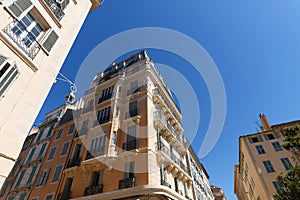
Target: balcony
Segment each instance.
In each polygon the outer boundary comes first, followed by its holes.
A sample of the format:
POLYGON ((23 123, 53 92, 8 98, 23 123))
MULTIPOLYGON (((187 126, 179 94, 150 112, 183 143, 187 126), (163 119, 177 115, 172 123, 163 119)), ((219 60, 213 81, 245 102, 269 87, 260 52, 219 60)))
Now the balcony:
POLYGON ((110 94, 105 96, 101 96, 98 101, 98 105, 99 104, 103 102, 112 98, 112 95, 113 93, 110 94))
MULTIPOLYGON (((180 129, 182 129, 180 122, 180 121, 175 113, 173 108, 171 108, 171 107, 167 102, 164 97, 157 88, 153 90, 153 101, 158 104, 160 104, 160 105, 165 107, 169 114, 169 118, 170 116, 173 120, 174 118, 174 122, 177 122, 180 129)), ((178 111, 179 109, 176 103, 174 102, 173 102, 175 105, 177 109, 178 111)))
MULTIPOLYGON (((22 38, 18 35, 13 32, 12 29, 18 22, 16 21, 14 21, 9 24, 3 29, 4 33, 6 33, 6 34, 19 48, 23 50, 23 52, 27 55, 32 59, 36 58, 35 57, 38 53, 41 48, 38 42, 35 39, 34 41, 29 47, 24 43, 23 38, 22 38)), ((23 26, 23 29, 26 30, 26 28, 27 27, 23 26)), ((22 26, 19 22, 18 26, 22 26)), ((28 33, 26 34, 30 34, 32 33, 28 33)))
POLYGON ((103 184, 98 184, 100 185, 90 186, 86 188, 85 189, 84 196, 86 196, 102 193, 103 191, 103 184))
POLYGON ((62 8, 60 7, 56 1, 57 0, 44 0, 47 5, 51 11, 59 21, 64 17, 65 13, 64 13, 62 8))
POLYGON ((105 147, 100 147, 96 149, 94 149, 92 150, 87 152, 85 160, 91 159, 97 157, 103 156, 105 151, 105 147))
POLYGON ((161 180, 161 185, 167 186, 167 187, 171 188, 171 186, 167 181, 163 180, 161 180))
POLYGON ((76 157, 68 160, 67 168, 75 167, 76 166, 80 166, 80 163, 81 157, 76 157))
POLYGON ((71 196, 71 193, 73 192, 63 192, 59 194, 57 199, 62 200, 69 200, 71 196))
POLYGON ((128 188, 135 187, 136 183, 136 179, 134 176, 133 178, 129 178, 125 179, 119 181, 119 189, 123 189, 128 188))
POLYGON ((130 120, 131 120, 136 123, 139 123, 141 116, 140 118, 140 114, 139 109, 131 109, 133 110, 129 110, 129 112, 126 112, 125 117, 125 121, 123 122, 126 122, 130 120))
POLYGON ((189 181, 187 182, 192 182, 191 175, 190 171, 181 160, 176 157, 172 151, 167 147, 165 145, 163 142, 158 142, 157 145, 158 153, 157 153, 159 164, 164 163, 170 173, 171 173, 180 180, 181 180, 184 182, 189 181))
POLYGON ((125 151, 130 151, 136 149, 138 149, 138 139, 134 139, 134 140, 129 141, 122 144, 122 150, 125 151))
POLYGON ((132 95, 136 93, 140 92, 140 88, 133 88, 135 89, 131 89, 127 90, 127 96, 132 95))
POLYGON ((186 153, 186 146, 189 144, 183 135, 179 135, 178 133, 169 122, 161 112, 157 111, 155 111, 154 114, 154 126, 159 128, 163 135, 167 140, 168 142, 172 142, 172 143, 178 150, 184 154, 186 153))

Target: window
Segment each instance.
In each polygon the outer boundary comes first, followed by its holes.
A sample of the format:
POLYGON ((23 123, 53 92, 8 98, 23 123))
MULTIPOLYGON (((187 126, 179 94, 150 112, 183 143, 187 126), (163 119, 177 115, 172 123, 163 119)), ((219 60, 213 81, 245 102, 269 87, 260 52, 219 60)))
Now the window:
POLYGON ((30 153, 27 158, 26 163, 30 163, 33 156, 35 152, 36 148, 37 147, 35 147, 31 149, 30 153))
POLYGON ((137 105, 137 101, 132 101, 134 102, 130 102, 129 105, 129 111, 130 112, 126 113, 126 118, 130 118, 138 115, 139 114, 138 112, 137 105))
POLYGON ((112 98, 114 87, 113 85, 112 87, 110 87, 102 91, 101 95, 98 101, 98 103, 100 103, 107 100, 112 98))
POLYGON ((117 133, 118 132, 114 131, 113 132, 112 144, 115 145, 116 143, 117 133))
POLYGON ((51 148, 48 158, 48 160, 49 160, 53 159, 56 151, 57 147, 52 147, 54 148, 51 148))
POLYGON ((6 180, 5 183, 4 183, 0 193, 0 195, 4 195, 9 185, 10 181, 11 180, 6 180))
POLYGON ((134 178, 135 162, 127 162, 129 163, 125 163, 124 170, 124 179, 133 178, 134 178))
POLYGON ((3 30, 17 45, 20 48, 33 60, 41 46, 48 54, 51 49, 56 42, 58 38, 57 34, 53 30, 46 33, 42 41, 36 42, 41 39, 42 33, 45 33, 47 27, 43 27, 41 23, 48 24, 42 19, 44 18, 40 17, 37 11, 34 16, 32 11, 33 7, 33 3, 29 0, 17 0, 7 7, 6 7, 9 13, 16 19, 3 30), (35 20, 40 19, 41 21, 35 20))
POLYGON ((14 165, 14 166, 11 171, 9 176, 13 176, 17 168, 18 168, 21 161, 21 159, 18 159, 14 165))
POLYGON ((49 175, 51 169, 49 168, 45 170, 40 172, 38 175, 37 180, 35 185, 36 187, 43 186, 46 182, 49 175))
POLYGON ((103 124, 104 123, 109 122, 110 118, 110 111, 111 107, 106 107, 108 108, 105 108, 99 111, 97 115, 97 119, 99 123, 99 124, 103 124))
POLYGON ((44 155, 45 150, 47 145, 48 145, 47 141, 45 144, 44 142, 39 153, 38 158, 38 159, 43 157, 44 155))
POLYGON ((54 182, 58 181, 63 167, 63 165, 60 165, 56 167, 52 180, 52 182, 54 182))
POLYGON ((259 136, 253 137, 248 138, 249 142, 252 143, 262 142, 263 140, 262 136, 260 134, 259 136))
POLYGON ((139 92, 138 83, 138 81, 135 81, 130 83, 130 88, 127 92, 127 95, 133 94, 137 92, 139 92))
POLYGON ((132 125, 128 127, 127 130, 126 143, 123 144, 123 150, 130 151, 130 150, 137 149, 138 147, 137 131, 137 127, 136 125, 132 125))
POLYGON ((281 189, 280 185, 278 181, 274 181, 272 182, 274 187, 277 192, 279 192, 280 188, 281 189))
POLYGON ((36 171, 38 166, 36 165, 32 167, 32 170, 30 174, 28 179, 27 180, 26 185, 27 185, 31 184, 36 171))
POLYGON ((272 144, 275 151, 282 151, 283 149, 280 144, 279 142, 273 142, 272 144))
POLYGON ((275 139, 274 135, 272 133, 270 134, 264 134, 265 139, 267 140, 271 140, 275 139))
POLYGON ((87 102, 82 112, 83 113, 85 113, 93 110, 94 99, 93 101, 93 99, 88 101, 87 102))
POLYGON ((52 200, 53 198, 53 194, 48 194, 50 195, 47 195, 45 200, 52 200))
POLYGON ((269 161, 263 161, 263 163, 265 167, 267 172, 270 173, 275 172, 275 171, 271 163, 271 161, 267 160, 269 161))
POLYGON ((286 170, 290 170, 290 169, 292 165, 291 163, 287 157, 283 158, 280 159, 282 163, 286 170))
POLYGON ((69 0, 60 0, 52 1, 46 0, 48 1, 45 1, 49 8, 53 13, 59 21, 64 17, 65 13, 63 11, 68 4, 69 4, 69 0))
POLYGON ((52 133, 53 127, 54 129, 54 124, 52 125, 51 126, 49 129, 46 137, 50 137, 52 133))
POLYGON ((91 142, 90 150, 89 150, 93 155, 97 157, 98 156, 100 156, 104 154, 105 147, 106 135, 102 135, 104 136, 97 137, 92 139, 91 142))
POLYGON ((0 56, 0 99, 4 97, 5 94, 9 88, 13 83, 19 75, 19 71, 17 67, 16 63, 11 63, 9 59, 1 55, 0 56))
POLYGON ((73 133, 75 128, 75 124, 72 124, 69 128, 68 134, 69 134, 73 133))
POLYGON ((57 139, 61 138, 63 131, 63 129, 60 129, 57 134, 55 139, 57 140, 57 139))
POLYGON ((257 145, 256 148, 258 152, 258 154, 265 154, 265 151, 262 145, 257 145))
POLYGON ((35 142, 39 142, 43 134, 44 130, 43 128, 41 131, 39 131, 37 138, 35 142))
POLYGON ((61 155, 65 155, 67 153, 69 146, 70 142, 66 142, 65 144, 64 142, 63 150, 62 148, 61 155))
POLYGON ((15 185, 15 188, 18 188, 23 178, 25 173, 26 173, 26 169, 23 169, 19 176, 17 181, 15 185))
POLYGON ((91 180, 90 182, 90 186, 100 186, 102 182, 103 174, 103 170, 99 171, 96 171, 92 172, 91 180))
POLYGON ((89 120, 88 119, 84 121, 83 121, 80 131, 80 135, 86 135, 86 134, 88 130, 88 124, 89 120))
POLYGON ((36 39, 41 33, 43 29, 42 28, 42 27, 33 17, 30 13, 27 13, 25 16, 12 27, 11 31, 22 40, 26 47, 30 47, 36 39))

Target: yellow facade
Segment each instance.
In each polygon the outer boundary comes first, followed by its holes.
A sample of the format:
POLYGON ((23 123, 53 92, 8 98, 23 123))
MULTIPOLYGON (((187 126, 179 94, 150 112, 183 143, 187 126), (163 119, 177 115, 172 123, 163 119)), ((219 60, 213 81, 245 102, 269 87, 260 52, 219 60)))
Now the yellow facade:
POLYGON ((265 115, 260 115, 262 126, 261 125, 262 132, 239 137, 239 165, 234 166, 234 190, 239 200, 256 200, 273 199, 273 196, 276 192, 276 188, 278 187, 278 183, 276 177, 280 172, 284 172, 289 169, 290 165, 294 165, 297 160, 293 162, 293 153, 282 148, 284 136, 282 130, 286 127, 292 126, 300 124, 300 121, 295 121, 271 126, 265 115))

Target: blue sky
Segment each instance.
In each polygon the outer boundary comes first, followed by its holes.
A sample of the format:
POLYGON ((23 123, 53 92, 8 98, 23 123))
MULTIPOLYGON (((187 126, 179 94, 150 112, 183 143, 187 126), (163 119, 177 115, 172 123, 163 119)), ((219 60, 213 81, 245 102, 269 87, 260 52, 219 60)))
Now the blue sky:
MULTIPOLYGON (((150 1, 132 0, 128 1, 120 0, 110 1, 106 0, 103 6, 90 13, 62 68, 61 72, 70 79, 74 80, 78 69, 90 51, 103 41, 116 34, 131 29, 145 27, 160 27, 175 30, 187 35, 195 40, 204 47, 216 64, 224 81, 227 99, 227 110, 225 124, 221 136, 212 151, 201 160, 210 175, 210 182, 223 188, 228 199, 237 199, 233 193, 233 166, 238 163, 238 136, 256 132, 259 113, 265 113, 272 124, 299 119, 300 63, 300 14, 299 10, 300 4, 298 0, 281 1, 277 0, 264 0, 240 1, 236 0, 216 1, 191 0, 187 1, 154 0, 150 1)), ((199 130, 192 144, 197 153, 198 152, 208 127, 211 115, 211 102, 207 87, 201 76, 197 76, 186 61, 173 54, 159 50, 148 49, 148 52, 155 62, 171 66, 185 76, 196 90, 201 114, 199 130)), ((58 81, 53 87, 39 115, 36 120, 36 124, 43 119, 44 114, 63 103, 63 96, 69 92, 68 84, 58 81)), ((107 66, 101 66, 99 70, 107 66)))

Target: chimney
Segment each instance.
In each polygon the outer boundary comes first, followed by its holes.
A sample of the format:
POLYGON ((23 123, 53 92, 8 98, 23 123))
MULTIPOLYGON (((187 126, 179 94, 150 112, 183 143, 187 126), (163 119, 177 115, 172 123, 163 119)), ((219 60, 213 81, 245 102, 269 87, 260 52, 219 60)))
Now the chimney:
POLYGON ((262 131, 269 131, 271 130, 271 126, 265 114, 259 114, 260 120, 262 124, 260 127, 262 131))

